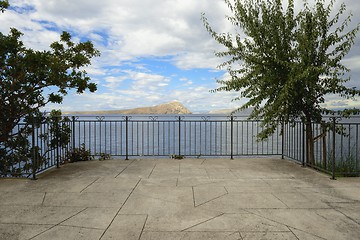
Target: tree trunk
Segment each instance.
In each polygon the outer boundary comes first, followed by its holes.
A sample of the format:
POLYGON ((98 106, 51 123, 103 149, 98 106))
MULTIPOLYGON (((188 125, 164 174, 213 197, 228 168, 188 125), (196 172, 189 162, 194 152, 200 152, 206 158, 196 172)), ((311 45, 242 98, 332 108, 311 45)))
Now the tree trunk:
POLYGON ((311 121, 307 121, 306 126, 306 163, 311 166, 314 166, 315 164, 314 151, 314 145, 313 132, 312 125, 311 121))

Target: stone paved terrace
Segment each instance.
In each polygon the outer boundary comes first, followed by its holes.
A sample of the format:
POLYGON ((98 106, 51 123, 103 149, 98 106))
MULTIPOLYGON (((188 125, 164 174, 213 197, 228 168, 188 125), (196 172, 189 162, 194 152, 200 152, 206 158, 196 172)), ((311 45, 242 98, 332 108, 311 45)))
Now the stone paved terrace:
POLYGON ((330 177, 287 160, 272 158, 202 159, 177 160, 171 159, 115 160, 82 162, 65 165, 42 175, 36 180, 4 179, 0 180, 0 239, 49 239, 53 240, 60 239, 69 240, 73 239, 102 240, 114 239, 137 240, 185 239, 192 240, 213 239, 230 240, 271 239, 307 240, 328 239, 360 239, 360 178, 341 178, 334 181, 330 177))

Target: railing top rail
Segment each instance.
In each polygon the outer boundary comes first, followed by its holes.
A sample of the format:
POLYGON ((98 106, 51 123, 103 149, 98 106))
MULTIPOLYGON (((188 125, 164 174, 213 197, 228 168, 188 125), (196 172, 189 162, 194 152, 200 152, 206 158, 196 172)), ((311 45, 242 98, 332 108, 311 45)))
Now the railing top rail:
MULTIPOLYGON (((128 120, 129 121, 180 121, 178 120, 185 121, 230 121, 230 115, 213 115, 209 114, 199 115, 198 114, 184 115, 159 114, 159 115, 150 114, 148 115, 86 115, 66 116, 72 118, 74 117, 76 121, 86 120, 91 121, 89 120, 100 121, 109 121, 113 120, 122 121, 128 120)), ((249 116, 237 116, 232 119, 235 120, 246 120, 249 116)))
MULTIPOLYGON (((207 122, 211 123, 218 122, 229 122, 231 121, 241 123, 241 122, 248 123, 252 123, 261 122, 261 119, 248 119, 248 116, 238 115, 233 116, 225 115, 200 114, 182 115, 172 115, 162 114, 156 115, 150 114, 152 115, 100 115, 102 116, 94 115, 65 116, 71 119, 70 120, 78 122, 127 122, 125 121, 136 123, 136 122, 140 123, 153 122, 163 123, 170 122, 179 122, 177 121, 186 122, 207 122)), ((360 124, 360 116, 353 116, 349 118, 338 118, 337 116, 336 124, 351 124, 356 125, 360 124)), ((324 116, 324 122, 333 122, 332 118, 335 116, 324 116)), ((299 124, 303 123, 299 120, 297 120, 292 123, 299 124)), ((312 123, 315 124, 321 124, 319 123, 312 123)))

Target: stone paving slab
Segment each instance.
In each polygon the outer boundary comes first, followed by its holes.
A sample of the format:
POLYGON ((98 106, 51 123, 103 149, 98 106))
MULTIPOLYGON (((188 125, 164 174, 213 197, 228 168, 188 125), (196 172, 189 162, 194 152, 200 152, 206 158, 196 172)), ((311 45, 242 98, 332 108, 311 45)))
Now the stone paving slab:
POLYGON ((46 231, 52 227, 52 225, 43 225, 23 224, 0 224, 0 239, 5 240, 18 239, 20 240, 31 239, 36 236, 46 231))
POLYGON ((148 215, 144 214, 143 215, 139 214, 120 214, 116 216, 116 217, 105 233, 101 239, 103 240, 118 239, 136 240, 140 239, 143 229, 148 217, 148 215))
POLYGON ((83 228, 71 226, 55 226, 38 235, 30 239, 39 240, 64 240, 68 239, 87 240, 95 240, 100 239, 103 231, 104 230, 96 229, 83 228))
POLYGON ((16 205, 20 206, 27 205, 41 205, 43 201, 45 194, 46 193, 37 192, 33 192, 16 191, 12 192, 1 192, 0 197, 0 206, 7 206, 16 205))
POLYGON ((75 193, 80 192, 84 190, 89 184, 94 182, 99 179, 97 178, 99 177, 87 177, 80 176, 70 179, 61 179, 61 181, 57 178, 53 178, 46 181, 32 181, 27 184, 26 188, 21 191, 30 192, 38 192, 45 193, 43 192, 52 193, 60 192, 75 193))
POLYGON ((279 209, 283 208, 287 208, 286 204, 284 203, 278 198, 271 193, 229 193, 220 198, 216 198, 200 206, 201 208, 206 209, 219 211, 225 213, 234 213, 241 212, 245 209, 271 208, 279 209))
POLYGON ((197 240, 202 239, 215 240, 219 239, 224 240, 236 240, 241 239, 241 236, 239 232, 147 232, 145 231, 140 239, 145 240, 156 240, 161 239, 182 240, 197 240))
POLYGON ((192 227, 186 230, 189 231, 205 231, 209 232, 214 231, 230 231, 249 232, 290 232, 286 225, 267 219, 255 214, 247 212, 242 213, 228 213, 222 214, 201 224, 192 227))
POLYGON ((222 158, 202 158, 177 160, 164 158, 94 161, 68 164, 40 175, 38 180, 22 179, 0 179, 0 240, 86 239, 107 240, 113 239, 136 240, 162 239, 191 240, 219 239, 242 240, 268 239, 275 240, 289 240, 360 239, 360 178, 341 178, 332 181, 329 176, 301 166, 293 162, 276 158, 240 158, 233 160, 222 158))
POLYGON ((254 209, 248 210, 258 216, 269 220, 307 233, 316 237, 327 239, 359 239, 360 233, 360 225, 337 209, 314 209, 310 210, 305 208, 306 209, 254 209))
POLYGON ((116 215, 118 208, 87 208, 84 210, 72 217, 67 219, 60 224, 62 226, 70 226, 84 228, 102 229, 105 230, 110 224, 113 219, 116 215))
POLYGON ((205 204, 214 200, 222 197, 228 194, 228 192, 226 188, 222 186, 216 187, 211 187, 211 191, 210 192, 208 186, 196 186, 192 188, 193 190, 194 206, 197 207, 201 205, 205 204))
POLYGON ((44 225, 49 224, 54 225, 64 221, 80 213, 86 209, 82 207, 58 207, 36 206, 6 206, 2 205, 0 209, 0 222, 8 224, 30 224, 37 225, 35 224, 44 225))
POLYGON ((79 207, 121 207, 124 203, 126 199, 130 192, 131 191, 125 191, 121 192, 117 191, 116 192, 104 193, 99 192, 91 193, 87 192, 77 193, 47 193, 43 203, 44 206, 56 206, 79 207))

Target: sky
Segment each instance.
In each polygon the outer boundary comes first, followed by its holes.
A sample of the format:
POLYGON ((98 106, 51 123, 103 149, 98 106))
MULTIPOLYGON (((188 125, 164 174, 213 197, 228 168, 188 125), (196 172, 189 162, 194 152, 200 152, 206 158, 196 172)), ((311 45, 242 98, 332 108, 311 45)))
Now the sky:
MULTIPOLYGON (((62 31, 70 32, 75 42, 90 40, 101 53, 101 57, 94 58, 91 66, 85 68, 93 82, 97 83, 98 89, 96 93, 86 93, 79 95, 74 92, 68 94, 61 105, 53 104, 47 106, 47 110, 58 109, 65 111, 130 109, 136 107, 151 106, 177 100, 194 113, 202 113, 220 109, 235 109, 243 104, 248 100, 232 101, 238 94, 234 92, 211 92, 218 87, 217 79, 226 79, 229 75, 216 67, 225 60, 215 57, 214 52, 224 50, 207 32, 201 20, 201 13, 205 13, 212 27, 219 32, 234 32, 233 28, 224 17, 230 13, 223 0, 61 0, 10 0, 11 9, 0 15, 0 31, 6 35, 12 26, 24 33, 22 40, 26 46, 38 50, 47 50, 52 42, 57 41, 62 31)), ((352 80, 347 85, 360 88, 360 34, 358 34, 355 44, 343 62, 351 69, 352 80)), ((360 100, 348 100, 333 96, 327 98, 326 106, 332 108, 360 107, 360 100)), ((360 2, 356 0, 345 0, 349 10, 354 14, 350 28, 360 21, 360 2)), ((301 1, 295 0, 299 7, 301 1)))

